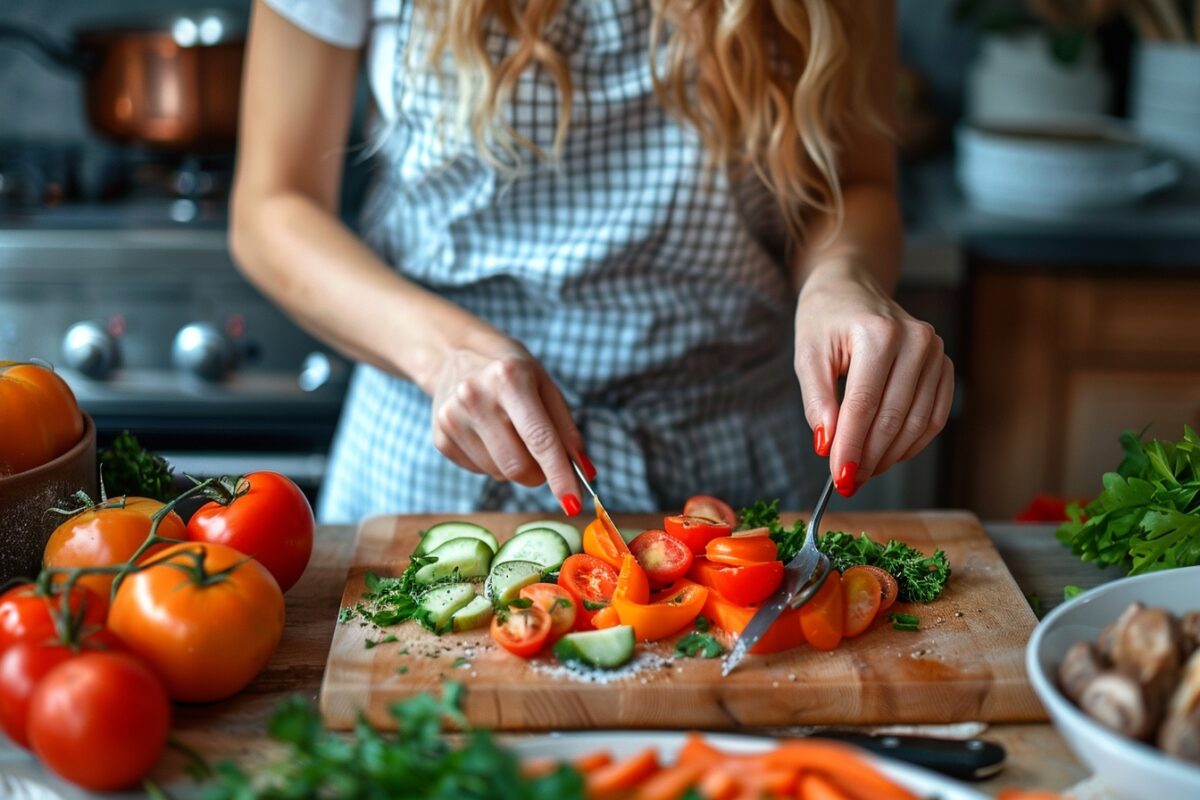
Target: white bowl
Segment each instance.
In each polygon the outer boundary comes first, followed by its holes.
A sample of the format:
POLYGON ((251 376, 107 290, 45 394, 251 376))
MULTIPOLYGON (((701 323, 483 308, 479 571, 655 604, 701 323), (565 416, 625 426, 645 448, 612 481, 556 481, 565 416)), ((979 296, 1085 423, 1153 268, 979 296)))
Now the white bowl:
POLYGON ((1120 735, 1088 717, 1059 691, 1057 677, 1058 666, 1071 645, 1082 640, 1095 640, 1100 632, 1134 601, 1180 613, 1200 608, 1200 565, 1127 578, 1092 589, 1055 609, 1039 623, 1026 649, 1026 668, 1033 687, 1058 730, 1079 759, 1091 768, 1108 789, 1124 798, 1200 798, 1200 766, 1168 756, 1150 745, 1120 735))

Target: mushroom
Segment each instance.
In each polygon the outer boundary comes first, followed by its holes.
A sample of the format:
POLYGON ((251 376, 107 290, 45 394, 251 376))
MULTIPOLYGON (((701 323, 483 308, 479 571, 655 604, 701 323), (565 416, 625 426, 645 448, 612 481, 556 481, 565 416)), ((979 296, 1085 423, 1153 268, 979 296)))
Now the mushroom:
POLYGON ((1141 608, 1127 618, 1114 633, 1113 652, 1113 664, 1118 671, 1130 675, 1143 687, 1151 708, 1165 709, 1166 702, 1177 682, 1181 663, 1182 635, 1178 621, 1170 612, 1160 608, 1141 608))
POLYGON ((1171 716, 1186 716, 1200 708, 1200 649, 1190 657, 1184 668, 1182 677, 1170 700, 1168 712, 1171 716))
POLYGON ((1134 615, 1145 608, 1141 602, 1134 602, 1129 605, 1116 620, 1104 628, 1100 633, 1097 640, 1097 644, 1101 655, 1104 660, 1112 662, 1117 635, 1134 615))
POLYGON ((1180 626, 1182 630, 1184 638, 1184 658, 1200 649, 1200 611, 1192 611, 1184 614, 1181 618, 1181 622, 1180 626))
POLYGON ((1084 690, 1079 703, 1081 709, 1101 723, 1121 734, 1140 739, 1147 737, 1155 728, 1158 718, 1157 711, 1139 683, 1130 675, 1115 671, 1107 671, 1095 677, 1084 690))
POLYGON ((1169 717, 1163 725, 1158 736, 1158 746, 1168 754, 1200 764, 1200 707, 1196 707, 1190 714, 1169 717))
POLYGON ((1089 641, 1080 641, 1073 645, 1065 655, 1059 669, 1059 680, 1063 693, 1078 705, 1087 686, 1106 668, 1101 662, 1097 648, 1089 641))

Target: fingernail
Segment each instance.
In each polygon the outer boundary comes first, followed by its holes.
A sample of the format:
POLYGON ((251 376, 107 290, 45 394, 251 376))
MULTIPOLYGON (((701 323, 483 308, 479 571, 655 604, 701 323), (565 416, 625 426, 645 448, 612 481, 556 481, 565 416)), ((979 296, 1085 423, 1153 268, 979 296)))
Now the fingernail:
POLYGON ((580 513, 582 508, 580 498, 572 493, 563 495, 559 500, 565 513, 569 516, 574 516, 580 513))
POLYGON ((859 465, 855 462, 847 462, 843 466, 835 480, 835 487, 839 494, 845 497, 849 497, 853 495, 857 489, 856 476, 859 465))
POLYGON ((814 450, 818 455, 823 457, 828 455, 831 443, 827 438, 824 425, 818 425, 814 430, 814 450))
POLYGON ((586 454, 581 449, 578 453, 578 461, 585 474, 589 481, 594 479, 596 475, 596 469, 586 454))

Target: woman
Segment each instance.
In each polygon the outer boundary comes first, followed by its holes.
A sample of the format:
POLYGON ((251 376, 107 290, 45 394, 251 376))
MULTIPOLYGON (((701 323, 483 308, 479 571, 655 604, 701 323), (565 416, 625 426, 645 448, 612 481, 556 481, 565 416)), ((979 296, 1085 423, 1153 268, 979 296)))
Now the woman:
POLYGON ((614 510, 677 508, 690 493, 710 492, 737 504, 779 496, 785 508, 806 505, 801 463, 805 420, 843 495, 925 447, 948 419, 954 377, 938 336, 890 300, 902 248, 892 147, 886 136, 896 69, 891 6, 834 0, 257 0, 249 42, 230 246, 247 276, 310 331, 361 362, 349 393, 320 510, 324 519, 348 519, 382 511, 534 510, 559 504, 569 516, 581 510, 580 491, 568 458, 599 474, 602 494, 614 510), (367 70, 378 120, 372 143, 376 171, 359 238, 338 222, 336 201, 358 69, 367 70))

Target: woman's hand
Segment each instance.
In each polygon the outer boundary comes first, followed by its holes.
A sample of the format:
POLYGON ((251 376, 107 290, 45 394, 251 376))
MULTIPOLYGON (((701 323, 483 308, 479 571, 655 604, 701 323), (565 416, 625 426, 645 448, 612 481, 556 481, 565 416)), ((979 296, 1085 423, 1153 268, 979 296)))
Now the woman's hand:
POLYGON ((801 291, 796 312, 796 346, 795 367, 803 395, 807 419, 814 432, 814 447, 820 455, 830 455, 830 466, 838 493, 850 497, 866 480, 917 454, 943 429, 949 415, 953 391, 953 365, 944 352, 942 340, 928 323, 914 319, 891 299, 866 269, 849 264, 828 264, 812 270, 801 291), (847 377, 842 403, 838 403, 837 379, 847 377))
POLYGON ((435 377, 432 391, 433 441, 438 450, 464 469, 532 487, 547 482, 567 514, 574 517, 581 509, 579 490, 567 453, 573 456, 591 479, 595 472, 583 451, 581 438, 564 399, 543 368, 521 344, 497 332, 490 331, 469 336, 470 343, 453 348, 435 377))

